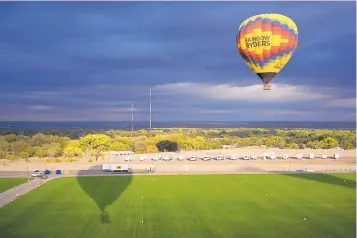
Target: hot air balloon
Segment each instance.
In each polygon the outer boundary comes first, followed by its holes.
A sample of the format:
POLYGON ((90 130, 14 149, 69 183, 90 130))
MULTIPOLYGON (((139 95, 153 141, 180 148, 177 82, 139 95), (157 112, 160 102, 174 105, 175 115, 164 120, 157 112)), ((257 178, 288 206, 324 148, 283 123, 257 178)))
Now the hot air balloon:
POLYGON ((298 32, 296 24, 288 17, 278 14, 259 14, 251 17, 245 20, 239 27, 236 39, 236 43, 238 50, 244 61, 260 78, 264 84, 263 90, 270 90, 269 82, 273 79, 288 62, 296 49, 298 42, 298 32))

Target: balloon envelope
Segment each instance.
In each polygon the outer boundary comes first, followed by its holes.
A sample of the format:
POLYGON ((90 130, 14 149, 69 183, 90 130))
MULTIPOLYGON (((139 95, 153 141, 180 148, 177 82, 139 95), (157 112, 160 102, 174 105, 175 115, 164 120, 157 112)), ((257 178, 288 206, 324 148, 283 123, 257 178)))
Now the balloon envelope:
POLYGON ((260 77, 264 84, 268 84, 273 78, 287 63, 290 59, 296 48, 298 43, 298 32, 296 24, 289 18, 283 15, 277 14, 259 14, 251 17, 247 19, 240 25, 236 39, 237 48, 245 63, 260 77))

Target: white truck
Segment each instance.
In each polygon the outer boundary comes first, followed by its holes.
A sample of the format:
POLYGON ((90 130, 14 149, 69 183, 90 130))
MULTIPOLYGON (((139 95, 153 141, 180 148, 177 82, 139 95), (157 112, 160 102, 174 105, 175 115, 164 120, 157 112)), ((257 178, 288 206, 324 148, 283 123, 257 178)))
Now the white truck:
POLYGON ((102 170, 106 172, 110 172, 111 170, 111 164, 103 164, 102 166, 102 170))
POLYGON ((128 172, 129 170, 129 165, 127 164, 111 164, 110 171, 113 172, 128 172))

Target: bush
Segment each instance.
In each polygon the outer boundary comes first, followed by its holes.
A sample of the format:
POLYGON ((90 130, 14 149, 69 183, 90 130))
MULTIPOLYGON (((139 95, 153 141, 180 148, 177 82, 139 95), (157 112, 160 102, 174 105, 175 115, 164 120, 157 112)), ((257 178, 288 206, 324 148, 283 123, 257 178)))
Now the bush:
POLYGON ((51 163, 52 161, 52 159, 46 158, 45 161, 45 163, 51 163))
POLYGON ((59 163, 57 162, 61 162, 63 161, 59 158, 56 158, 55 157, 54 162, 59 163))
POLYGON ((72 158, 66 158, 65 157, 64 162, 73 162, 78 161, 78 159, 74 157, 70 157, 72 158))
POLYGON ((93 159, 89 158, 91 159, 88 159, 88 161, 89 163, 93 162, 93 159))
POLYGON ((15 160, 16 158, 17 157, 13 154, 7 154, 6 157, 7 160, 15 160))

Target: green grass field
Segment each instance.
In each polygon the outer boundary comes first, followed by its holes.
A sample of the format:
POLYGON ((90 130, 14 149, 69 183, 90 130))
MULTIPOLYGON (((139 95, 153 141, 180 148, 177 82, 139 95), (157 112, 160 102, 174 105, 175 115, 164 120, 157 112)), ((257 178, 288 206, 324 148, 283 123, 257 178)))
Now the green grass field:
POLYGON ((23 183, 27 182, 28 178, 0 178, 0 193, 19 185, 23 184, 23 183))
POLYGON ((275 174, 273 175, 208 175, 99 177, 63 178, 54 180, 31 192, 22 196, 17 200, 0 209, 0 238, 70 238, 108 238, 112 237, 135 238, 139 237, 156 238, 213 238, 274 238, 278 237, 297 238, 356 238, 356 181, 355 174, 332 174, 328 175, 312 174, 289 175, 275 174))

